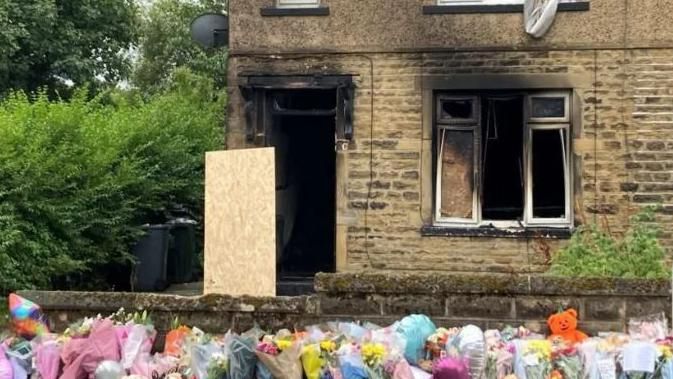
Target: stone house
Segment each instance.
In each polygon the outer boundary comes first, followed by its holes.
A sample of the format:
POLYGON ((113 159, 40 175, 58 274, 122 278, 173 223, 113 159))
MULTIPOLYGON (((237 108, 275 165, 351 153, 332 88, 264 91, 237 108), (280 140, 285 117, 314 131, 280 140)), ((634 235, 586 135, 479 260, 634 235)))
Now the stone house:
POLYGON ((596 221, 618 234, 636 209, 647 204, 663 204, 658 218, 664 226, 663 242, 669 250, 673 245, 673 151, 673 22, 673 0, 561 0, 553 27, 539 40, 524 33, 522 0, 230 0, 229 122, 227 138, 228 149, 276 146, 277 240, 280 277, 309 276, 318 271, 399 270, 497 272, 537 272, 543 270, 550 253, 566 242, 576 225, 596 221))

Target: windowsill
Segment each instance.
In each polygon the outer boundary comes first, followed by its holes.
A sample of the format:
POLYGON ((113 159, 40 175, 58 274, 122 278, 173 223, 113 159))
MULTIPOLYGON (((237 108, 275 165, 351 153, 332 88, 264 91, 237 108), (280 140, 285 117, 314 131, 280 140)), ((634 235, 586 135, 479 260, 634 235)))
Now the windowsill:
POLYGON ((426 225, 421 228, 421 235, 431 237, 473 237, 496 238, 532 238, 555 239, 567 239, 571 237, 572 233, 571 228, 533 227, 517 228, 503 229, 492 227, 480 227, 466 228, 443 226, 438 226, 426 225))
POLYGON ((266 17, 272 17, 295 16, 329 16, 330 12, 329 7, 325 6, 319 6, 321 7, 301 8, 286 8, 268 7, 260 9, 261 16, 266 17))
MULTIPOLYGON (((450 14, 490 13, 519 13, 523 12, 523 4, 508 4, 506 5, 427 5, 423 6, 423 14, 427 15, 450 14)), ((581 2, 560 3, 557 10, 561 12, 576 11, 590 11, 590 1, 583 1, 581 2)))

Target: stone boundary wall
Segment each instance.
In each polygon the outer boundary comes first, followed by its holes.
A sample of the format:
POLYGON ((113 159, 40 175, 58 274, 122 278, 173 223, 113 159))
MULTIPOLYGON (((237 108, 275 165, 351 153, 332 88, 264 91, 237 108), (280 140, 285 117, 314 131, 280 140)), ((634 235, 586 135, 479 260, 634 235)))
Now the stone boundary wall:
POLYGON ((426 313, 440 326, 455 326, 472 323, 485 328, 499 328, 509 324, 515 326, 523 324, 534 330, 546 332, 545 318, 560 307, 574 306, 580 313, 580 327, 590 333, 601 331, 624 331, 630 317, 665 312, 670 318, 671 306, 670 282, 665 280, 588 279, 560 278, 532 275, 420 274, 363 274, 341 273, 337 274, 319 274, 315 281, 316 294, 311 296, 262 298, 209 295, 189 297, 162 294, 23 291, 19 293, 41 305, 57 330, 62 330, 70 323, 81 317, 99 314, 108 315, 122 307, 128 310, 149 310, 159 331, 165 331, 176 316, 187 325, 195 325, 209 332, 223 332, 230 328, 243 331, 256 323, 269 330, 297 327, 333 320, 361 320, 385 325, 411 313, 426 313))

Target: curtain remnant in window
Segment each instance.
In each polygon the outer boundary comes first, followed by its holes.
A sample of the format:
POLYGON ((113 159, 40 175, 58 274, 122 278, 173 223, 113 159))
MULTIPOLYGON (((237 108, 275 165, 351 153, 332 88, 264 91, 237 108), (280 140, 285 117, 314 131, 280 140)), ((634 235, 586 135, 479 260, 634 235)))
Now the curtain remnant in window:
POLYGON ((474 146, 472 130, 453 130, 441 129, 439 145, 441 161, 441 204, 440 213, 441 217, 446 218, 473 219, 474 167, 474 146))

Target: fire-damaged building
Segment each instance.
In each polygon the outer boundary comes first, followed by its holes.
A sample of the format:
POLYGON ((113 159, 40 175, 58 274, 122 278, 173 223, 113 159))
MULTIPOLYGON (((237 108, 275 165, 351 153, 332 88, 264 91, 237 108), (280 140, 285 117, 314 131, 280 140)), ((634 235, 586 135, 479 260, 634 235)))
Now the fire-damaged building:
POLYGON ((669 251, 673 243, 673 44, 673 0, 562 0, 537 3, 553 8, 551 14, 535 15, 553 24, 535 37, 524 21, 524 0, 230 0, 230 43, 227 148, 275 147, 278 269, 281 277, 308 276, 320 271, 397 270, 497 272, 543 272, 551 254, 565 244, 578 225, 595 222, 617 233, 624 230, 631 215, 644 205, 659 204, 658 220, 664 227, 662 242, 669 251))

